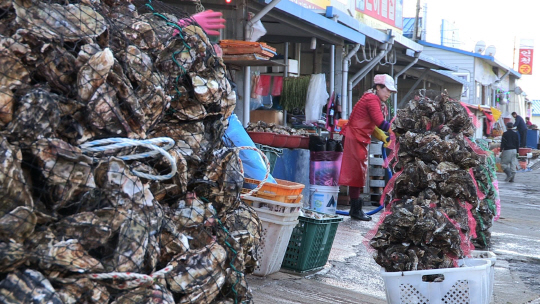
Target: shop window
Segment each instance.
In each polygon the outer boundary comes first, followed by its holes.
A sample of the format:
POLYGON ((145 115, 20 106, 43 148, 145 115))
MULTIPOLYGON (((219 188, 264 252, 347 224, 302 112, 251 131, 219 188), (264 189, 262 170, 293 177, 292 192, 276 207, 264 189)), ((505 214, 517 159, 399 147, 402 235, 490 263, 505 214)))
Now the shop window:
POLYGON ((468 100, 470 88, 469 89, 470 74, 468 73, 453 73, 455 76, 467 82, 467 83, 463 85, 462 94, 461 96, 462 100, 468 100))

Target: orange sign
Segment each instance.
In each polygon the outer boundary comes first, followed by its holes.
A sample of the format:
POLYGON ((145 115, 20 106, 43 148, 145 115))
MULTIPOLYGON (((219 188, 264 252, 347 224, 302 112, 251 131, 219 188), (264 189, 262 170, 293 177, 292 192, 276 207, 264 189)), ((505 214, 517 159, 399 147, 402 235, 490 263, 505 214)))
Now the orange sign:
POLYGON ((525 75, 532 75, 533 54, 533 50, 531 47, 530 49, 520 48, 519 53, 519 57, 518 70, 520 74, 525 75))

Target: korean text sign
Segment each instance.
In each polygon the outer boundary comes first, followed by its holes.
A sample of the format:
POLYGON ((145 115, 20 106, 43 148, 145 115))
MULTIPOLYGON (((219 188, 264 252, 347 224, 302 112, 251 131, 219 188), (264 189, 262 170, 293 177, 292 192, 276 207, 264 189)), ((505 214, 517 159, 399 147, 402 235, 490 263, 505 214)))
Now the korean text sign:
POLYGON ((533 46, 532 41, 521 41, 520 46, 519 53, 518 72, 523 75, 532 75, 533 57, 533 46))

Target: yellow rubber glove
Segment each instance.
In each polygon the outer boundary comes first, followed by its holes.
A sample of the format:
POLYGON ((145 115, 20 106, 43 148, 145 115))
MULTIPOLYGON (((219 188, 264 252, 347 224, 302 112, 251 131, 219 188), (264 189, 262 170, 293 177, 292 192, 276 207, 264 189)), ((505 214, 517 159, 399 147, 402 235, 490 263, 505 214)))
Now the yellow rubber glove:
POLYGON ((390 138, 386 133, 379 128, 377 127, 376 126, 372 135, 377 139, 383 142, 385 148, 389 146, 390 142, 391 144, 390 138))

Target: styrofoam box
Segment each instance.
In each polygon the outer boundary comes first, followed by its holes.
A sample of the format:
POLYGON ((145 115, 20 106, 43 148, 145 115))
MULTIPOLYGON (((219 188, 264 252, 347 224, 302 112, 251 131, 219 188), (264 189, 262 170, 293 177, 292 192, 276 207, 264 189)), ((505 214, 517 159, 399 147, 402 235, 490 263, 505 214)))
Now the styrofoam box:
POLYGON ((386 180, 369 180, 369 183, 370 187, 385 187, 386 182, 384 181, 386 180))
MULTIPOLYGON (((290 59, 288 61, 289 68, 288 66, 288 73, 298 74, 299 67, 298 64, 298 60, 290 59)), ((272 71, 273 73, 277 73, 284 72, 284 67, 282 66, 272 66, 272 71)), ((277 59, 279 60, 272 60, 283 64, 285 60, 281 59, 277 59)))
POLYGON ((447 303, 460 304, 464 303, 471 304, 488 304, 490 298, 488 297, 489 281, 489 268, 491 264, 490 260, 480 259, 469 259, 458 261, 463 267, 439 269, 397 272, 387 272, 381 268, 381 275, 384 280, 387 300, 389 304, 421 303, 440 304, 447 303), (424 282, 422 278, 429 275, 442 275, 443 279, 439 282, 424 282))
POLYGON ((377 165, 381 166, 384 165, 384 159, 382 158, 374 157, 370 157, 370 162, 369 160, 370 165, 377 165))
POLYGON ((260 217, 262 225, 261 242, 256 252, 256 256, 259 263, 252 274, 259 276, 265 276, 279 271, 281 267, 287 248, 290 239, 293 231, 299 221, 297 220, 289 222, 279 222, 266 219, 260 217))

